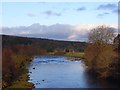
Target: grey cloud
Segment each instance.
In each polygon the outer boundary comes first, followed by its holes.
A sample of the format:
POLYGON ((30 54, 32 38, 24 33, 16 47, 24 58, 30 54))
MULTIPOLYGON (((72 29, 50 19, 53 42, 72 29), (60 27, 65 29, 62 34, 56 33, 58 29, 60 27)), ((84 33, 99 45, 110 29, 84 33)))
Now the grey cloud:
POLYGON ((111 13, 105 12, 102 14, 107 15, 111 13))
POLYGON ((87 34, 85 35, 77 35, 77 36, 76 40, 87 41, 87 36, 88 38, 87 34))
POLYGON ((2 34, 13 35, 23 36, 30 37, 43 38, 54 39, 61 40, 76 41, 86 41, 87 39, 87 29, 79 28, 79 30, 75 28, 77 26, 65 24, 56 24, 48 26, 44 25, 40 25, 39 23, 35 23, 29 26, 12 27, 2 27, 2 34))
POLYGON ((43 13, 49 16, 53 15, 54 16, 61 16, 61 13, 54 12, 50 10, 46 11, 43 13))
POLYGON ((120 14, 120 9, 116 9, 111 12, 115 13, 120 14))
POLYGON ((101 14, 98 14, 98 17, 103 17, 105 15, 101 14))
POLYGON ((55 24, 50 26, 42 25, 38 24, 40 23, 37 23, 33 24, 27 27, 24 26, 20 27, 15 27, 11 28, 7 27, 3 27, 2 31, 3 29, 3 32, 1 33, 11 35, 25 36, 30 37, 45 38, 53 39, 62 40, 68 40, 67 38, 71 35, 72 35, 74 31, 73 32, 73 27, 71 25, 63 24, 55 24))
POLYGON ((81 11, 86 10, 86 7, 81 7, 77 9, 77 11, 81 11))
POLYGON ((112 10, 117 8, 117 5, 115 4, 106 4, 98 6, 98 8, 96 9, 101 10, 99 9, 103 10, 108 9, 108 10, 112 10))
POLYGON ((97 15, 98 19, 99 17, 102 18, 105 16, 111 14, 107 12, 103 12, 105 13, 101 13, 97 15))
POLYGON ((108 10, 113 13, 118 13, 119 10, 120 12, 120 9, 118 9, 119 7, 115 4, 106 4, 98 6, 97 10, 108 10))
POLYGON ((31 13, 26 14, 30 17, 36 17, 36 15, 32 13, 31 13))

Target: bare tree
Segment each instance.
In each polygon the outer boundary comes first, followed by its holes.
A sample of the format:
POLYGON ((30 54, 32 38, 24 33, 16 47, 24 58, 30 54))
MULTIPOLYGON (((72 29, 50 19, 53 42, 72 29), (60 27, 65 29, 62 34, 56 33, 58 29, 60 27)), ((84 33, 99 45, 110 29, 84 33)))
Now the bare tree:
POLYGON ((102 26, 99 26, 91 30, 88 36, 88 39, 90 43, 100 43, 98 44, 107 43, 112 43, 115 35, 114 32, 115 32, 115 28, 109 27, 104 25, 100 25, 102 26))
POLYGON ((89 43, 90 43, 86 49, 85 52, 85 62, 88 67, 88 69, 100 75, 97 76, 101 77, 105 77, 104 78, 108 77, 112 74, 114 74, 109 70, 111 70, 111 66, 115 60, 115 59, 117 56, 116 51, 115 53, 113 45, 109 44, 112 43, 115 35, 114 32, 115 29, 111 27, 108 27, 104 25, 100 26, 99 26, 95 28, 90 31, 88 39, 89 39, 89 43))

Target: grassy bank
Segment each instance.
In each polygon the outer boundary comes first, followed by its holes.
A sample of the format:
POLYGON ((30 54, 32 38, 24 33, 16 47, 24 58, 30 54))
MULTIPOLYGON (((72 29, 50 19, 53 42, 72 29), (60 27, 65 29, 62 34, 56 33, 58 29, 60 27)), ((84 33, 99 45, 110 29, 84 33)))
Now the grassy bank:
MULTIPOLYGON (((19 69, 20 72, 19 75, 15 77, 15 79, 11 82, 11 85, 9 86, 5 89, 6 90, 6 89, 10 89, 11 90, 14 89, 17 90, 17 89, 22 89, 22 88, 25 88, 25 89, 31 89, 34 88, 34 84, 30 82, 27 81, 29 80, 29 76, 28 73, 29 73, 28 66, 31 61, 30 59, 29 60, 25 61, 25 59, 24 60, 25 62, 24 62, 24 65, 21 67, 21 70, 19 69)), ((3 89, 4 90, 4 89, 3 89)))
POLYGON ((37 53, 37 50, 39 50, 40 53, 40 50, 38 49, 31 50, 33 48, 28 48, 28 46, 22 45, 18 45, 20 46, 9 47, 3 48, 3 49, 2 53, 3 51, 2 57, 3 55, 3 63, 2 68, 3 66, 2 75, 2 90, 9 90, 9 88, 16 88, 16 89, 17 90, 17 88, 33 88, 35 86, 32 83, 28 82, 29 77, 28 74, 29 70, 28 72, 28 66, 31 61, 32 61, 32 57, 38 55, 42 55, 39 53, 37 53))
POLYGON ((34 84, 30 82, 28 82, 29 77, 28 76, 27 71, 23 73, 22 72, 22 76, 21 74, 20 77, 12 83, 13 84, 9 87, 10 89, 14 88, 18 89, 16 88, 25 88, 30 89, 34 87, 34 84))
POLYGON ((32 58, 31 60, 29 56, 29 60, 26 61, 19 76, 13 81, 15 82, 12 82, 11 87, 10 85, 9 89, 13 89, 14 88, 15 89, 16 87, 16 90, 19 88, 20 89, 21 88, 30 89, 34 88, 34 84, 30 82, 28 82, 29 78, 28 72, 29 74, 28 66, 32 60, 32 58))
POLYGON ((56 56, 61 56, 74 57, 84 59, 84 54, 86 53, 82 52, 50 52, 45 55, 56 56))
POLYGON ((84 52, 68 52, 63 55, 65 56, 69 56, 71 57, 82 58, 83 60, 84 56, 84 52))

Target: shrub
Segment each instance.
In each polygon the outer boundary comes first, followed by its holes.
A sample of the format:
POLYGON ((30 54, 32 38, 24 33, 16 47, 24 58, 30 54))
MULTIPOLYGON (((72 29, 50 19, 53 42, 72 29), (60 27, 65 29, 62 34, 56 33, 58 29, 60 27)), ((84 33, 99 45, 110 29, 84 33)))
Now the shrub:
POLYGON ((86 50, 85 51, 85 60, 86 58, 85 62, 88 67, 89 70, 93 72, 98 74, 100 76, 98 77, 106 78, 110 76, 112 72, 111 71, 112 66, 113 62, 115 62, 116 57, 117 59, 117 54, 114 50, 114 45, 113 47, 112 43, 114 36, 114 28, 109 27, 102 25, 104 26, 99 26, 91 30, 88 37, 90 38, 88 38, 89 40, 89 44, 86 50))

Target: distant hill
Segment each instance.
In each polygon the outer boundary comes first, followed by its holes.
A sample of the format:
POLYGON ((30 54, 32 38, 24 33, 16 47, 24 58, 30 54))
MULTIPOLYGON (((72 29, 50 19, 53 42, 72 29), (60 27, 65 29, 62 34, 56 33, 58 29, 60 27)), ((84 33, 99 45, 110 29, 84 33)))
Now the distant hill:
POLYGON ((3 47, 17 45, 34 45, 40 47, 40 48, 48 50, 48 51, 53 50, 63 50, 67 48, 68 49, 73 49, 75 51, 85 51, 83 50, 87 47, 87 43, 85 42, 70 41, 65 41, 55 40, 40 38, 32 38, 28 37, 30 38, 26 37, 15 36, 5 35, 1 35, 2 37, 2 45, 3 47))

